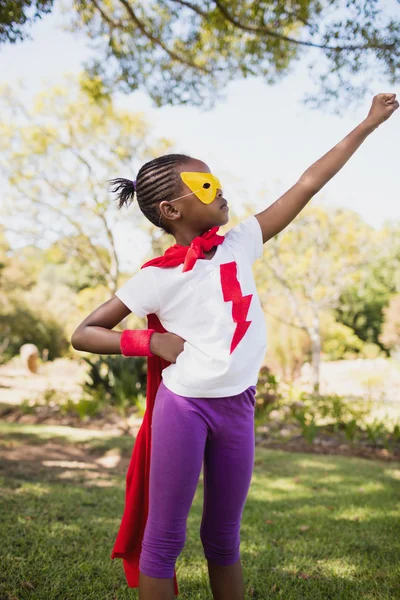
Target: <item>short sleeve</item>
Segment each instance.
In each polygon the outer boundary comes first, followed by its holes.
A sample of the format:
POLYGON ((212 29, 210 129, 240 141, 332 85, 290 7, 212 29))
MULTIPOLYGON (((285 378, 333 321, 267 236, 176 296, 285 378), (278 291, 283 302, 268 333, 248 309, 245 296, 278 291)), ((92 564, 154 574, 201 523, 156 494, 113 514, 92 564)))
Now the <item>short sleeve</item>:
POLYGON ((235 245, 239 245, 247 255, 252 264, 263 255, 263 240, 261 228, 258 219, 254 216, 250 216, 227 232, 225 236, 226 241, 235 245))
POLYGON ((159 298, 152 267, 147 267, 140 270, 135 274, 123 285, 114 294, 135 314, 141 317, 145 317, 146 315, 156 313, 159 309, 159 298))

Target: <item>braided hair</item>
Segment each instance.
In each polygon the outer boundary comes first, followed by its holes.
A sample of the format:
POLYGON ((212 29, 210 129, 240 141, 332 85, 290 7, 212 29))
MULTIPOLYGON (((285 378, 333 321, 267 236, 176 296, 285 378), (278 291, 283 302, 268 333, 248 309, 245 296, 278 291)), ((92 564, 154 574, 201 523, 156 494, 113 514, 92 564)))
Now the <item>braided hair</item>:
POLYGON ((139 171, 135 182, 127 179, 121 178, 112 179, 110 182, 112 186, 111 192, 117 193, 118 207, 120 208, 125 205, 129 206, 133 200, 135 193, 139 207, 142 212, 151 223, 162 228, 165 232, 170 233, 166 227, 161 225, 161 214, 159 208, 160 202, 170 200, 180 193, 181 181, 176 167, 186 163, 191 160, 191 157, 183 154, 169 154, 154 159, 144 164, 139 171))

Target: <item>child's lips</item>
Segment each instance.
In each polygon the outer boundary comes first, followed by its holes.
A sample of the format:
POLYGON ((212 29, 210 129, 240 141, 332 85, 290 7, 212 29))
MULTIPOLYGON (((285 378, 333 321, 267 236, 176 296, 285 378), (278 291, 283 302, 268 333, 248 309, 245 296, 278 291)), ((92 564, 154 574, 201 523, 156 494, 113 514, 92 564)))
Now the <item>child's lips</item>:
POLYGON ((229 208, 227 203, 225 203, 221 206, 220 210, 230 211, 229 210, 229 208))

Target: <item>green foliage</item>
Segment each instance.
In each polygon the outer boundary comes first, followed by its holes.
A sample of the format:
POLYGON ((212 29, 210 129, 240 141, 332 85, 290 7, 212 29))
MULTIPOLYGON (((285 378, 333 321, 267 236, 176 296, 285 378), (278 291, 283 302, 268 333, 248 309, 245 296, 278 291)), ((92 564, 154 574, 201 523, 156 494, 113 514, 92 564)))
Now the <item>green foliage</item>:
POLYGON ((331 316, 331 317, 322 324, 323 351, 327 360, 338 360, 355 358, 361 351, 363 347, 363 342, 359 339, 351 328, 339 323, 335 322, 331 316))
MULTIPOLYGON (((336 317, 339 322, 353 330, 358 338, 366 342, 373 343, 384 349, 384 347, 379 337, 381 330, 383 319, 385 306, 387 306, 392 290, 382 282, 376 281, 374 271, 373 273, 367 265, 362 275, 362 280, 356 284, 352 284, 348 288, 344 290, 340 298, 340 302, 336 309, 336 317)), ((393 270, 396 264, 392 263, 393 270)))
MULTIPOLYGON (((319 380, 319 360, 322 344, 321 321, 326 312, 338 306, 341 291, 358 280, 362 269, 368 258, 370 241, 374 231, 353 211, 342 209, 327 209, 317 205, 306 207, 302 212, 285 230, 269 242, 255 268, 256 278, 265 310, 271 317, 303 332, 307 335, 311 352, 313 387, 318 392, 319 380), (286 309, 284 313, 269 302, 271 297, 279 298, 286 309)), ((278 335, 277 347, 282 344, 278 335)))
POLYGON ((115 408, 122 414, 126 414, 127 409, 137 403, 139 394, 144 392, 146 384, 146 368, 147 364, 144 358, 129 358, 119 355, 114 356, 102 356, 98 358, 84 358, 90 368, 87 374, 87 378, 82 390, 93 400, 106 406, 111 406, 115 408))
POLYGON ((375 418, 372 422, 365 424, 365 431, 368 438, 372 443, 376 445, 380 443, 387 449, 388 443, 388 432, 387 428, 384 423, 375 418))
POLYGON ((333 0, 328 4, 313 0, 287 3, 270 0, 220 0, 213 2, 182 2, 178 0, 151 0, 145 3, 110 0, 97 2, 75 2, 74 28, 85 32, 96 41, 99 53, 88 67, 88 73, 95 81, 102 80, 107 89, 128 92, 141 88, 146 90, 157 106, 189 104, 210 107, 223 94, 228 82, 237 78, 262 77, 267 84, 272 84, 291 71, 294 63, 313 47, 317 49, 310 56, 310 65, 315 66, 315 52, 320 54, 319 69, 313 71, 320 89, 311 96, 315 105, 331 102, 337 107, 347 107, 350 102, 363 97, 371 79, 371 64, 375 74, 382 73, 394 83, 398 77, 398 54, 400 27, 383 1, 351 0, 333 0))
POLYGON ((384 309, 384 321, 382 331, 380 338, 381 342, 385 344, 385 346, 392 350, 400 350, 400 294, 392 297, 387 308, 384 309))
POLYGON ((377 418, 370 420, 371 404, 365 400, 348 399, 338 395, 315 395, 302 392, 293 399, 293 390, 289 390, 289 397, 282 397, 277 406, 285 406, 287 410, 284 417, 285 423, 290 423, 292 419, 297 423, 304 438, 308 443, 312 444, 318 434, 331 432, 337 436, 344 435, 345 439, 353 445, 363 439, 377 447, 383 447, 388 450, 393 448, 400 440, 400 424, 396 423, 392 426, 377 418))
MULTIPOLYGON (((188 104, 210 107, 222 96, 228 82, 238 78, 261 77, 269 85, 291 72, 294 63, 308 54, 317 87, 307 100, 317 106, 329 102, 338 109, 348 107, 349 103, 363 98, 371 80, 381 76, 393 83, 398 81, 400 24, 384 0, 332 0, 328 4, 317 0, 304 0, 288 3, 271 0, 225 0, 189 2, 178 0, 151 0, 144 3, 121 0, 100 0, 96 2, 76 0, 68 14, 74 30, 84 32, 95 42, 97 54, 87 68, 87 74, 81 81, 82 88, 98 102, 109 99, 111 93, 117 90, 126 93, 139 89, 145 89, 156 105, 171 104, 175 105, 188 104), (314 69, 316 51, 319 56, 318 69, 314 69)), ((26 25, 52 9, 53 0, 3 0, 0 9, 0 43, 26 39, 26 25)))
POLYGON ((318 430, 316 423, 315 416, 313 415, 307 417, 304 411, 295 410, 293 415, 300 425, 302 435, 307 442, 307 443, 312 444, 317 434, 318 430))
POLYGON ((115 237, 116 220, 124 218, 110 198, 107 180, 114 176, 121 176, 134 172, 139 163, 164 153, 172 146, 166 138, 154 138, 151 134, 151 126, 142 113, 118 109, 110 98, 95 102, 82 81, 67 77, 63 86, 58 86, 36 95, 32 102, 23 103, 19 92, 5 85, 0 94, 0 141, 1 167, 8 184, 4 196, 10 220, 18 214, 18 230, 13 236, 21 235, 22 241, 32 240, 32 248, 40 238, 40 247, 46 247, 50 260, 45 275, 48 279, 56 278, 77 291, 89 286, 107 285, 110 295, 118 288, 120 272, 115 237))
POLYGON ((260 414, 268 414, 274 407, 276 402, 279 397, 279 383, 277 378, 266 365, 260 369, 257 386, 255 414, 256 418, 260 414))
POLYGON ((72 399, 68 399, 64 402, 60 404, 60 410, 61 414, 70 415, 76 415, 82 420, 95 417, 101 414, 104 407, 104 403, 98 395, 97 397, 87 398, 81 398, 78 402, 74 402, 72 399))
POLYGON ((307 443, 312 444, 320 433, 339 440, 343 438, 351 444, 366 442, 377 447, 383 447, 389 450, 394 448, 400 442, 400 422, 391 425, 377 418, 370 420, 371 408, 371 403, 363 399, 346 398, 335 394, 327 395, 312 394, 298 390, 292 386, 278 385, 276 379, 266 370, 264 376, 265 383, 261 386, 260 402, 256 415, 256 426, 268 426, 274 437, 279 439, 281 427, 289 430, 295 425, 307 443), (262 391, 265 387, 266 403, 262 403, 262 391), (269 379, 273 384, 269 393, 269 379))
POLYGON ((53 0, 2 0, 0 4, 0 43, 8 42, 13 43, 29 38, 26 32, 28 26, 41 17, 42 14, 48 13, 52 10, 53 4, 53 0))
POLYGON ((350 400, 335 394, 319 396, 315 397, 311 395, 304 394, 302 397, 304 401, 314 406, 316 411, 320 414, 322 418, 331 418, 338 425, 350 417, 360 419, 361 419, 370 413, 370 405, 363 400, 357 401, 353 399, 350 400))
POLYGON ((36 345, 41 353, 45 349, 49 349, 48 358, 52 360, 63 355, 69 346, 69 342, 65 336, 62 324, 57 322, 49 316, 45 317, 32 311, 29 307, 21 303, 12 303, 0 307, 0 337, 3 349, 0 355, 1 362, 6 362, 14 356, 19 354, 20 347, 26 343, 32 343, 36 345))
POLYGON ((372 243, 375 251, 369 257, 361 272, 357 281, 350 285, 341 293, 340 300, 335 312, 336 320, 351 328, 362 341, 375 344, 385 350, 390 347, 390 342, 387 346, 380 336, 383 322, 385 309, 393 295, 400 289, 400 247, 399 224, 391 223, 374 233, 372 243))
POLYGON ((76 416, 81 420, 87 420, 102 414, 105 406, 104 399, 99 395, 93 398, 81 398, 77 401, 70 398, 68 393, 52 388, 47 388, 44 393, 40 394, 34 399, 24 399, 20 405, 21 411, 25 414, 37 414, 41 407, 47 407, 51 409, 54 416, 58 413, 62 416, 76 416))
POLYGON ((358 430, 359 428, 357 420, 353 417, 352 419, 344 424, 344 433, 345 437, 350 443, 354 443, 356 440, 358 436, 358 430))

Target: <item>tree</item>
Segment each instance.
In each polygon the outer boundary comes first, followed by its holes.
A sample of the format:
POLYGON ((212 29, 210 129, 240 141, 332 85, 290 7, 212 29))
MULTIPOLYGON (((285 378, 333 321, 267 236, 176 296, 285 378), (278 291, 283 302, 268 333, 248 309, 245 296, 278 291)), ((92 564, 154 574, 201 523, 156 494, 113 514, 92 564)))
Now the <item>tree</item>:
POLYGON ((53 5, 53 0, 2 0, 0 7, 0 43, 8 42, 13 43, 23 40, 27 37, 27 26, 31 24, 36 20, 41 17, 41 14, 49 13, 52 9, 53 5))
POLYGON ((400 349, 400 293, 391 298, 389 305, 384 310, 384 322, 381 336, 380 338, 382 343, 388 348, 397 352, 398 353, 400 349))
MULTIPOLYGON (((289 73, 294 63, 308 53, 309 66, 312 73, 318 59, 323 68, 315 73, 320 87, 310 99, 318 106, 330 101, 337 107, 347 107, 350 101, 364 96, 373 72, 375 80, 382 76, 394 85, 399 79, 400 24, 389 4, 383 0, 295 0, 288 2, 268 0, 152 0, 145 2, 134 0, 73 0, 73 28, 85 31, 100 52, 89 66, 89 72, 96 77, 101 76, 108 88, 128 92, 141 88, 147 91, 156 105, 183 104, 210 106, 221 96, 228 82, 243 77, 261 77, 269 85, 289 73)), ((16 23, 28 0, 18 0, 8 5, 16 5, 16 23)), ((11 15, 8 11, 5 15, 6 27, 11 15)), ((46 2, 44 7, 49 8, 52 2, 46 2)))
POLYGON ((359 279, 361 270, 367 264, 371 234, 370 230, 356 213, 347 210, 339 209, 327 211, 320 207, 307 207, 286 230, 271 240, 265 247, 263 258, 257 262, 256 277, 260 284, 261 298, 265 312, 292 326, 304 331, 310 340, 314 392, 319 393, 320 360, 322 347, 321 334, 321 317, 325 310, 337 308, 343 289, 359 279), (290 307, 285 316, 274 314, 270 307, 270 297, 284 296, 290 307))
MULTIPOLYGON (((37 275, 43 265, 43 253, 34 248, 25 248, 16 252, 12 251, 4 236, 2 228, 0 228, 0 364, 19 353, 20 347, 26 343, 33 343, 42 351, 46 348, 50 360, 60 355, 67 349, 68 345, 64 330, 65 310, 60 306, 59 318, 50 310, 48 305, 43 302, 43 297, 36 303, 33 294, 37 275), (40 255, 42 262, 40 266, 40 255)), ((65 298, 65 291, 53 285, 48 295, 56 303, 60 304, 60 298, 66 303, 66 308, 71 298, 65 298)))
POLYGON ((384 348, 380 335, 384 318, 384 309, 389 303, 390 299, 400 288, 400 235, 399 224, 391 223, 386 225, 374 235, 374 250, 371 254, 367 265, 360 275, 359 281, 345 289, 341 295, 340 302, 335 312, 337 320, 352 329, 361 340, 378 345, 384 348))
POLYGON ((10 88, 6 88, 0 97, 1 114, 0 125, 0 168, 9 183, 6 199, 9 214, 6 219, 8 229, 39 246, 50 246, 59 240, 64 254, 76 258, 76 265, 87 263, 90 272, 96 272, 100 282, 106 283, 112 295, 118 286, 120 271, 114 228, 117 219, 122 217, 108 194, 107 181, 110 177, 133 175, 138 164, 164 152, 170 147, 166 139, 153 139, 149 125, 142 115, 117 109, 109 98, 96 102, 73 81, 69 81, 68 88, 59 87, 37 96, 33 108, 24 105, 10 88))

